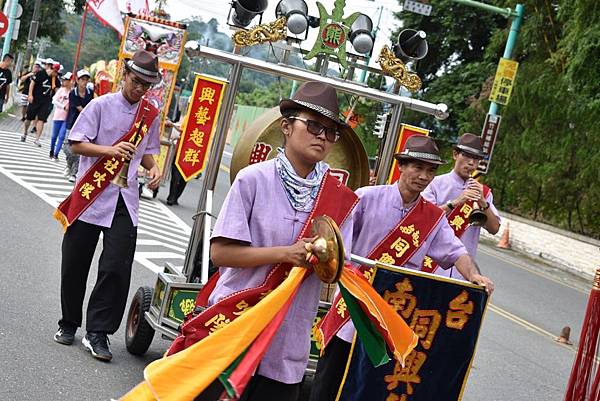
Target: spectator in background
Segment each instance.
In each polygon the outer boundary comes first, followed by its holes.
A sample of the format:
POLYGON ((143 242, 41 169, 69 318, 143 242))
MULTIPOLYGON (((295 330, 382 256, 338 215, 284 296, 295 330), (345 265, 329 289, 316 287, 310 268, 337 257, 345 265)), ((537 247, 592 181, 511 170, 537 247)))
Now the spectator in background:
MULTIPOLYGON (((67 136, 81 112, 85 107, 94 97, 93 89, 91 90, 87 87, 90 77, 90 73, 86 70, 82 69, 77 72, 77 85, 69 93, 69 106, 66 121, 67 136)), ((67 162, 67 167, 65 174, 69 179, 70 182, 75 182, 79 164, 79 156, 72 153, 71 145, 67 142, 64 148, 67 162)))
POLYGON ((34 64, 33 68, 30 72, 28 66, 23 69, 19 78, 19 89, 21 96, 19 104, 22 108, 22 116, 21 121, 25 121, 26 117, 27 107, 29 103, 28 101, 29 87, 30 84, 34 75, 41 70, 42 66, 42 62, 40 60, 36 60, 34 64))
POLYGON ((28 102, 29 102, 26 119, 24 123, 24 133, 20 141, 25 142, 28 131, 31 121, 36 120, 36 137, 34 144, 41 147, 39 140, 43 132, 44 125, 51 111, 52 97, 60 85, 57 74, 60 64, 57 69, 53 67, 49 68, 50 63, 46 63, 46 70, 41 70, 33 76, 29 88, 28 102))
POLYGON ((69 94, 71 90, 71 81, 72 73, 68 72, 62 76, 62 86, 57 91, 53 98, 52 102, 56 108, 54 113, 53 122, 53 130, 50 145, 49 157, 57 161, 65 137, 66 129, 66 123, 69 101, 69 94))
POLYGON ((10 94, 10 85, 12 82, 12 74, 11 69, 14 59, 12 55, 7 53, 2 59, 2 62, 0 62, 0 112, 2 112, 4 108, 4 104, 8 101, 10 94))

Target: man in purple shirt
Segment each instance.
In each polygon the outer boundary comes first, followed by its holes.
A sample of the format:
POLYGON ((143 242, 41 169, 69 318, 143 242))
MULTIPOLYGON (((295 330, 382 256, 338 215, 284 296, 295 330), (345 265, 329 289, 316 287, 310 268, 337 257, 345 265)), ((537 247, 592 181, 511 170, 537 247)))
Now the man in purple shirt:
POLYGON ((78 182, 98 158, 104 156, 129 159, 128 189, 110 184, 67 230, 62 244, 61 283, 61 297, 62 315, 54 341, 71 346, 76 330, 82 323, 82 310, 87 278, 100 233, 103 233, 103 248, 98 267, 98 277, 88 303, 86 325, 87 333, 81 342, 95 358, 107 361, 112 359, 107 336, 114 333, 119 327, 126 304, 136 243, 139 200, 137 185, 137 169, 140 164, 148 171, 151 178, 150 185, 157 186, 160 179, 160 171, 152 155, 159 154, 159 120, 155 119, 137 148, 130 142, 117 142, 132 126, 140 100, 149 88, 161 80, 157 58, 154 54, 141 50, 126 62, 121 91, 94 99, 81 113, 68 137, 74 153, 81 155, 78 182))
MULTIPOLYGON (((441 160, 438 148, 431 137, 420 135, 409 137, 403 151, 395 156, 399 163, 401 174, 397 184, 366 187, 357 190, 360 200, 353 214, 353 230, 352 253, 367 258, 381 241, 421 202, 427 202, 420 195, 433 178, 438 166, 446 162, 441 160)), ((490 294, 493 290, 493 282, 486 277, 480 275, 479 270, 463 245, 456 237, 446 219, 440 218, 428 236, 403 267, 420 270, 425 256, 428 255, 444 268, 448 268, 454 265, 471 281, 486 287, 490 294)), ((327 346, 324 354, 319 360, 312 387, 310 401, 334 401, 343 375, 355 330, 351 321, 343 326, 327 346)))
MULTIPOLYGON (((293 98, 280 101, 280 110, 283 116, 281 127, 284 138, 284 147, 279 149, 275 159, 251 165, 239 171, 227 196, 213 230, 211 241, 211 259, 219 268, 220 277, 209 299, 209 307, 235 292, 259 286, 277 263, 288 263, 294 266, 307 266, 307 254, 311 249, 311 239, 298 237, 317 200, 321 184, 328 172, 328 165, 323 161, 339 138, 340 122, 336 90, 331 86, 316 82, 307 82, 300 87, 293 98)), ((283 322, 241 398, 245 401, 294 401, 298 398, 301 384, 308 360, 310 345, 310 331, 317 312, 321 283, 316 274, 311 274, 302 284, 283 322)), ((199 396, 199 400, 216 400, 224 388, 216 381, 199 396)), ((351 247, 352 221, 349 217, 340 225, 346 246, 351 247)), ((327 197, 329 193, 323 192, 321 197, 327 197)))
MULTIPOLYGON (((483 185, 471 178, 479 163, 485 155, 483 151, 483 144, 480 137, 470 133, 466 133, 460 137, 453 151, 454 166, 452 171, 446 174, 436 176, 422 194, 424 198, 440 207, 449 215, 454 209, 461 208, 466 202, 471 201, 477 202, 479 209, 483 210, 487 219, 483 227, 493 235, 498 232, 500 225, 500 219, 499 214, 493 203, 493 196, 490 190, 486 196, 483 185)), ((460 238, 471 257, 475 259, 480 234, 481 226, 469 225, 460 238)), ((435 270, 435 274, 461 279, 465 278, 454 266, 448 269, 439 267, 435 270)))

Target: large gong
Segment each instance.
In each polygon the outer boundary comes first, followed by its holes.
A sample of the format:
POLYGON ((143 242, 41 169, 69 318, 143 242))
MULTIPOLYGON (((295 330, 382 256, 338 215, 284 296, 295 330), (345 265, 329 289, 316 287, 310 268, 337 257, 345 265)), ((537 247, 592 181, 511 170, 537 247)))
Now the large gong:
MULTIPOLYGON (((230 180, 233 181, 240 170, 248 165, 274 158, 277 154, 277 148, 283 146, 283 137, 280 125, 281 115, 279 111, 279 106, 267 111, 250 126, 241 136, 234 149, 230 170, 230 180)), ((369 174, 368 159, 366 152, 359 138, 351 128, 347 127, 342 130, 339 141, 335 145, 325 160, 331 167, 331 173, 337 177, 350 188, 355 189, 368 185, 369 174)))

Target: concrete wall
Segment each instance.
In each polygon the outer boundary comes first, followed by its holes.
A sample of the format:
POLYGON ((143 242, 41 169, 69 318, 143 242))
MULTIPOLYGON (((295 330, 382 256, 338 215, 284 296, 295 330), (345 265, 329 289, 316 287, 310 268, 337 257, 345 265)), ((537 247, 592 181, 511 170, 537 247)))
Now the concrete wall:
POLYGON ((596 240, 553 227, 545 224, 532 221, 507 213, 501 212, 502 224, 499 232, 494 237, 482 229, 482 238, 493 241, 498 242, 507 225, 510 225, 510 241, 512 249, 544 260, 555 266, 589 278, 594 276, 596 269, 600 267, 600 241, 596 240))

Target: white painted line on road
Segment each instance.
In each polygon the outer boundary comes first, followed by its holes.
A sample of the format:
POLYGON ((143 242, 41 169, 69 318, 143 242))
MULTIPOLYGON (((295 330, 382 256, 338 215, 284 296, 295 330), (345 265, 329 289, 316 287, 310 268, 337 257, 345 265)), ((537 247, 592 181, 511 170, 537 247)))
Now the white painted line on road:
POLYGON ((64 182, 67 180, 63 180, 63 184, 42 183, 31 183, 37 188, 60 189, 69 191, 70 192, 72 191, 73 187, 69 182, 64 182))
POLYGON ((232 156, 232 152, 224 151, 223 150, 223 154, 231 158, 232 156))
POLYGON ((160 228, 155 228, 154 226, 150 225, 145 225, 143 228, 148 231, 153 232, 155 232, 154 236, 159 236, 161 237, 166 236, 178 241, 185 242, 187 242, 189 238, 185 235, 168 232, 165 231, 160 228))
POLYGON ((140 226, 148 227, 157 231, 165 234, 169 234, 175 237, 187 238, 187 235, 182 235, 181 230, 176 227, 168 226, 151 221, 142 219, 140 219, 140 226))
POLYGON ((185 253, 187 249, 184 247, 180 247, 169 244, 166 244, 163 242, 151 239, 139 239, 135 242, 137 246, 152 246, 165 247, 173 250, 179 252, 186 254, 185 253))
POLYGON ((63 184, 68 185, 72 188, 73 187, 73 183, 68 182, 67 178, 56 178, 56 173, 48 175, 53 178, 45 177, 25 177, 24 179, 34 185, 38 186, 39 184, 48 183, 65 183, 63 184), (40 181, 39 183, 34 181, 40 181))
POLYGON ((143 217, 140 216, 140 221, 143 221, 148 224, 151 225, 157 226, 162 228, 163 227, 176 231, 177 233, 181 233, 181 231, 180 227, 175 224, 170 222, 168 223, 166 222, 149 215, 145 212, 143 217))
MULTIPOLYGON (((23 170, 33 171, 37 171, 41 170, 41 166, 21 165, 16 165, 12 164, 4 163, 0 160, 0 165, 6 169, 15 170, 20 173, 22 169, 23 170)), ((55 174, 56 175, 62 174, 62 170, 57 170, 55 174)))
POLYGON ((182 246, 187 248, 189 241, 183 241, 164 236, 159 236, 158 237, 156 233, 150 231, 146 231, 146 227, 142 226, 138 226, 138 237, 141 235, 146 235, 150 236, 154 238, 159 238, 161 242, 162 241, 168 242, 172 244, 174 244, 178 246, 182 246))
POLYGON ((157 259, 185 259, 179 254, 168 252, 142 252, 136 251, 134 259, 136 261, 155 273, 158 273, 164 269, 149 260, 150 258, 157 259))
MULTIPOLYGON (((22 171, 18 171, 19 175, 30 176, 30 175, 34 177, 22 177, 28 180, 37 178, 40 179, 45 179, 43 177, 57 177, 57 173, 53 172, 48 172, 32 170, 31 171, 27 170, 28 171, 20 170, 22 171), (38 176, 42 176, 42 177, 38 177, 38 176)), ((65 181, 68 179, 64 178, 62 179, 65 181)))
POLYGON ((58 206, 60 202, 57 200, 48 196, 30 184, 15 175, 10 171, 2 166, 0 166, 0 171, 10 179, 15 182, 24 187, 33 193, 47 203, 54 207, 58 206))

